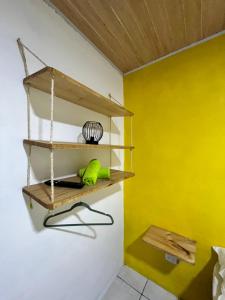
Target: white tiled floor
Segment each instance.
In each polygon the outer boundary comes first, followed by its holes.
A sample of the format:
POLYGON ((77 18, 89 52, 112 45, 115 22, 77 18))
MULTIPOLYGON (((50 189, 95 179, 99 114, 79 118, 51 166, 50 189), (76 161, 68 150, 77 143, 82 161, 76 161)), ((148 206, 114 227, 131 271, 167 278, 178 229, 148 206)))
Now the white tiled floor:
POLYGON ((103 298, 105 300, 139 300, 140 294, 134 289, 125 283, 125 282, 118 278, 116 278, 108 290, 106 294, 103 298))
POLYGON ((155 283, 149 280, 148 280, 145 288, 143 292, 143 295, 152 300, 177 300, 177 297, 176 297, 172 294, 161 287, 155 283))
POLYGON ((123 266, 120 271, 118 275, 102 299, 103 300, 178 300, 178 298, 158 285, 130 268, 126 266, 123 266))
POLYGON ((118 279, 119 278, 123 280, 138 291, 138 292, 142 293, 143 290, 146 283, 146 278, 137 272, 126 266, 123 266, 120 271, 118 275, 118 279))

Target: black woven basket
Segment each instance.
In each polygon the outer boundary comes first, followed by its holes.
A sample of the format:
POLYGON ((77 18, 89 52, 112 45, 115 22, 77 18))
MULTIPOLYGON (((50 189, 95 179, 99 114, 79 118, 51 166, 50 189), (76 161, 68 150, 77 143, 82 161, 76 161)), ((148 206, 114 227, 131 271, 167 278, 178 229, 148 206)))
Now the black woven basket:
POLYGON ((103 128, 101 124, 101 123, 93 121, 87 121, 84 125, 82 129, 82 134, 86 142, 86 144, 98 144, 103 135, 103 128))

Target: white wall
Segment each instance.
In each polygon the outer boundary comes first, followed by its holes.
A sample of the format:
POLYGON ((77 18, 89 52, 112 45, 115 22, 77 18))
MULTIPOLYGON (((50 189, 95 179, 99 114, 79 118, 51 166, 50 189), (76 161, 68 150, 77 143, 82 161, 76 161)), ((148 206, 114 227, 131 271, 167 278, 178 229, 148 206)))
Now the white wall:
MULTIPOLYGON (((17 47, 16 41, 18 37, 48 64, 62 71, 106 96, 110 92, 116 98, 123 102, 123 86, 122 75, 91 45, 77 32, 71 27, 50 7, 40 0, 0 0, 0 85, 1 89, 0 132, 0 177, 0 299, 6 300, 17 299, 38 300, 61 299, 92 300, 97 299, 115 275, 123 262, 123 200, 122 185, 116 185, 102 192, 82 199, 96 208, 111 213, 114 217, 116 223, 112 226, 86 228, 52 229, 46 229, 41 225, 48 211, 35 202, 32 210, 28 209, 27 200, 21 190, 26 183, 26 174, 27 162, 26 149, 23 145, 22 140, 27 137, 26 97, 22 82, 24 71, 22 60, 17 47)), ((107 128, 109 123, 106 117, 79 107, 62 100, 57 99, 55 105, 55 139, 61 140, 76 141, 81 131, 82 124, 88 119, 99 120, 103 125, 106 131, 103 141, 108 142, 107 128)), ((56 164, 55 168, 56 176, 61 176, 73 173, 90 159, 94 157, 99 157, 106 166, 109 162, 109 152, 100 152, 70 151, 56 151, 55 158, 56 164)), ((32 90, 32 138, 48 138, 49 130, 49 96, 39 91, 32 90)), ((33 147, 32 155, 32 183, 49 177, 49 151, 33 147)), ((114 136, 114 142, 123 143, 123 120, 117 120, 113 126, 114 136)), ((40 63, 28 56, 30 74, 41 67, 40 63)), ((114 165, 123 166, 123 153, 117 151, 113 157, 114 165)), ((97 218, 85 210, 80 210, 79 216, 83 221, 97 218)), ((69 215, 67 219, 78 221, 75 216, 69 215)))

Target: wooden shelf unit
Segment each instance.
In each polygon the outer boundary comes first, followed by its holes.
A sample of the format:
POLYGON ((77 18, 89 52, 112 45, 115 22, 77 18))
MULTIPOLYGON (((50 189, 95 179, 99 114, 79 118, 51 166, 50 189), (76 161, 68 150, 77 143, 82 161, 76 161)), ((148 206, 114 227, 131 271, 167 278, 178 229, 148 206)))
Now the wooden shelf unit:
POLYGON ((26 84, 32 87, 40 90, 50 94, 51 92, 51 75, 55 76, 54 77, 55 83, 55 95, 60 98, 89 109, 102 114, 113 117, 130 116, 134 114, 128 110, 124 107, 114 102, 89 88, 68 76, 54 68, 47 66, 39 71, 30 75, 23 80, 24 84, 26 84))
MULTIPOLYGON (((75 104, 81 106, 109 117, 130 117, 134 114, 124 107, 96 92, 52 67, 48 66, 29 76, 23 79, 24 84, 47 93, 51 95, 51 104, 53 108, 54 95, 55 96, 75 104), (54 79, 54 93, 53 90, 52 79, 54 79)), ((115 170, 111 170, 111 175, 109 180, 98 180, 96 184, 92 186, 85 186, 81 189, 75 189, 59 187, 54 186, 54 194, 50 186, 40 183, 24 187, 23 192, 46 208, 53 209, 77 201, 82 197, 91 193, 96 192, 123 180, 134 176, 134 173, 115 170)), ((51 141, 25 139, 24 144, 50 149, 52 155, 54 149, 96 149, 100 150, 125 149, 133 150, 134 146, 100 144, 96 145, 85 144, 70 142, 57 141, 49 142, 51 141)), ((62 180, 76 181, 80 182, 80 177, 76 176, 71 177, 62 180)), ((51 164, 51 171, 54 168, 53 155, 50 160, 51 164)), ((53 126, 53 113, 51 116, 51 123, 53 126)))
POLYGON ((186 262, 191 264, 195 264, 195 260, 196 246, 197 242, 175 233, 171 232, 159 227, 151 225, 143 237, 143 240, 147 243, 159 249, 160 250, 177 257, 178 258, 186 262))
POLYGON ((50 141, 40 140, 32 140, 24 139, 24 144, 40 147, 50 149, 75 149, 96 149, 100 150, 121 149, 127 149, 131 150, 134 149, 134 146, 113 145, 105 144, 97 144, 99 145, 92 144, 88 144, 71 142, 67 142, 55 141, 52 143, 48 142, 50 141))
MULTIPOLYGON (((106 188, 116 183, 124 180, 133 176, 135 174, 130 172, 125 172, 117 170, 111 170, 111 174, 110 179, 104 180, 98 180, 96 184, 91 186, 85 186, 81 189, 77 189, 58 187, 54 187, 54 193, 55 195, 54 202, 51 202, 51 187, 43 183, 34 184, 23 188, 23 192, 35 200, 40 204, 46 208, 51 210, 59 207, 64 205, 80 201, 80 198, 89 194, 106 188)), ((73 181, 76 182, 80 182, 80 177, 76 176, 65 178, 63 180, 73 181)))

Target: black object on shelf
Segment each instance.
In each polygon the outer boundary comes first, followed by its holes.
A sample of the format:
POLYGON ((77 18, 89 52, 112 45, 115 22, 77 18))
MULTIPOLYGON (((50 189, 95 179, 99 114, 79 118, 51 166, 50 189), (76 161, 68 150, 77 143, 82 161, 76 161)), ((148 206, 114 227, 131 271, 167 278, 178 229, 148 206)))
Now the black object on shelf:
MULTIPOLYGON (((80 189, 85 185, 81 182, 74 182, 59 180, 55 180, 53 181, 54 185, 54 186, 63 187, 72 188, 79 189, 80 189)), ((51 186, 51 180, 49 180, 44 182, 45 184, 51 186)))
POLYGON ((103 128, 101 124, 101 123, 93 121, 87 121, 84 125, 82 129, 82 134, 86 142, 86 144, 98 144, 103 135, 103 128))

